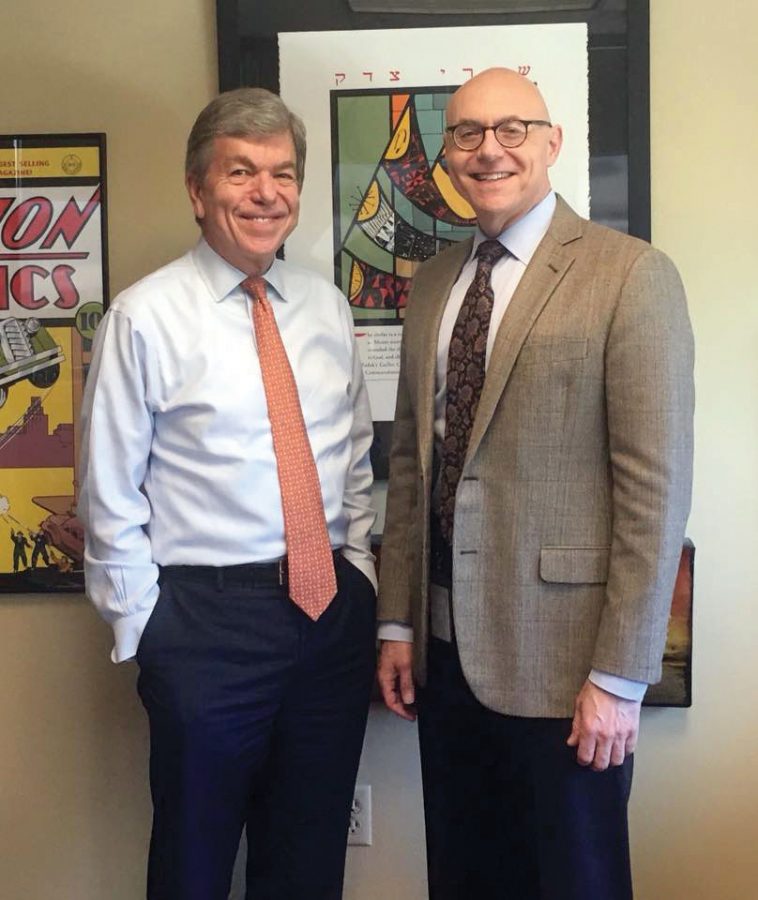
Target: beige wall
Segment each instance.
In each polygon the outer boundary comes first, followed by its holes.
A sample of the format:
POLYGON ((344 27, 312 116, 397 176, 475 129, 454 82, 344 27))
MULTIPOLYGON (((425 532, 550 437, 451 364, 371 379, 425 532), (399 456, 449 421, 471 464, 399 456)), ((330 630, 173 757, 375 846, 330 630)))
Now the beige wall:
MULTIPOLYGON (((109 661, 110 634, 82 599, 0 597, 0 896, 5 900, 134 900, 144 895, 144 848, 149 825, 149 795, 146 787, 147 731, 133 687, 135 674, 133 666, 114 667, 109 661)), ((197 232, 183 189, 183 142, 197 112, 217 90, 214 0, 134 0, 122 3, 87 0, 12 2, 13 12, 4 7, 0 32, 0 133, 99 131, 107 133, 111 286, 113 294, 185 249, 197 232)))
MULTIPOLYGON (((752 274, 755 250, 747 244, 758 194, 755 174, 757 70, 753 60, 758 11, 751 0, 729 0, 717 9, 703 0, 651 0, 653 184, 654 240, 678 262, 688 289, 698 348, 698 397, 695 500, 689 531, 696 543, 695 707, 688 711, 646 711, 631 814, 638 900, 744 900, 757 895, 758 798, 758 618, 754 542, 758 505, 757 459, 758 313, 752 274)), ((10 900, 133 900, 142 895, 144 843, 149 820, 146 774, 146 729, 133 691, 134 669, 108 663, 109 633, 87 606, 75 599, 11 597, 0 599, 0 895, 10 900)), ((169 0, 112 4, 39 0, 5 17, 0 35, 0 132, 100 130, 108 132, 111 276, 113 292, 182 250, 195 235, 181 181, 182 146, 188 125, 215 88, 213 0, 169 0)), ((417 759, 412 729, 376 710, 372 715, 360 780, 374 785, 375 846, 350 850, 345 895, 350 900, 420 900, 424 899, 417 759)))
POLYGON ((758 121, 755 110, 758 82, 754 37, 758 29, 758 9, 752 0, 729 0, 720 4, 696 0, 651 0, 653 240, 677 261, 687 287, 697 346, 696 379, 697 395, 694 503, 688 531, 696 543, 694 682, 694 707, 689 711, 652 711, 645 717, 633 806, 633 857, 641 899, 744 900, 758 896, 758 582, 755 545, 758 528, 758 301, 755 283, 758 121))

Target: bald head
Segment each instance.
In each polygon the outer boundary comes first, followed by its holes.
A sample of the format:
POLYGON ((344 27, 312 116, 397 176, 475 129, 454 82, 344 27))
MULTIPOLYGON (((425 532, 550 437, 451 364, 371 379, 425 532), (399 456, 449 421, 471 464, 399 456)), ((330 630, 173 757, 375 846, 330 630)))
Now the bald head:
POLYGON ((445 152, 449 174, 458 191, 468 200, 476 213, 480 229, 493 238, 523 216, 545 197, 550 190, 548 171, 558 157, 562 140, 561 128, 551 124, 546 104, 535 84, 513 70, 502 68, 492 68, 482 72, 461 86, 451 97, 446 114, 448 126, 471 126, 466 130, 474 133, 473 141, 459 140, 465 149, 457 144, 448 130, 445 136, 445 152), (477 132, 482 142, 475 146, 477 132))
POLYGON ((505 97, 511 108, 510 114, 525 119, 536 119, 549 120, 550 118, 545 101, 537 87, 533 82, 513 70, 506 68, 490 68, 480 73, 461 86, 452 96, 449 102, 446 115, 448 124, 456 124, 459 107, 462 106, 468 110, 477 107, 482 107, 492 112, 505 97))

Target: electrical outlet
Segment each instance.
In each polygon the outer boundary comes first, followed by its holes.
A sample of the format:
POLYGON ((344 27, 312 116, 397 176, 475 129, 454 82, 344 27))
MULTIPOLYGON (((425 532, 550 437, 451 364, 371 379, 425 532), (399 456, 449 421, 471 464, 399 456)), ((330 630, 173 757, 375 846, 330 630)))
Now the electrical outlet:
POLYGON ((356 785, 351 808, 348 835, 348 845, 355 845, 370 846, 372 842, 372 818, 371 785, 356 785))

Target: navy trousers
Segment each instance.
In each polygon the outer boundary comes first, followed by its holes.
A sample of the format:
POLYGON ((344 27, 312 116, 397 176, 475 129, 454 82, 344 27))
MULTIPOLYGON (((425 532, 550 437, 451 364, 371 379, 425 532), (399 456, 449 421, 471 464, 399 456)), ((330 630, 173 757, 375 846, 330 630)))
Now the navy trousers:
POLYGON ((565 744, 572 728, 570 719, 523 718, 499 715, 478 702, 464 679, 455 645, 431 637, 427 685, 418 696, 419 730, 426 827, 430 900, 631 900, 632 894, 628 841, 627 806, 632 776, 632 757, 623 764, 600 774, 576 764, 576 751, 565 744))
POLYGON ((150 780, 154 811, 148 870, 147 900, 227 900, 242 829, 248 827, 247 899, 254 900, 336 900, 341 897, 350 804, 364 735, 375 663, 375 591, 365 575, 340 556, 336 562, 338 593, 323 616, 315 623, 288 599, 285 588, 227 569, 212 577, 205 567, 168 567, 161 572, 160 597, 140 641, 138 691, 150 719, 150 780))

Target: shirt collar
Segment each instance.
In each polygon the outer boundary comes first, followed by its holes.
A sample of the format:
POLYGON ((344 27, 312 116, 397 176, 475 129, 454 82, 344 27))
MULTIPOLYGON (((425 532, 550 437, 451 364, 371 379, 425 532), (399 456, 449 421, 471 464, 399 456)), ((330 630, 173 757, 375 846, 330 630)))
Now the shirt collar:
POLYGON ((236 289, 245 276, 242 272, 228 262, 211 248, 202 236, 193 251, 194 262, 201 277, 215 302, 220 302, 236 289))
MULTIPOLYGON (((556 197, 553 191, 549 191, 545 197, 522 217, 508 227, 496 238, 506 248, 510 254, 525 265, 529 263, 537 247, 544 236, 552 219, 556 205, 556 197)), ((484 241, 490 239, 477 227, 474 237, 471 257, 475 256, 478 246, 484 241)))
POLYGON ((287 299, 285 287, 285 279, 286 269, 282 260, 275 258, 268 270, 264 274, 265 279, 274 290, 276 297, 286 302, 287 299))
MULTIPOLYGON (((221 302, 237 290, 241 291, 240 284, 248 276, 228 262, 211 248, 202 236, 193 251, 194 260, 199 273, 215 302, 221 302)), ((286 299, 284 292, 284 276, 281 260, 275 259, 263 276, 268 283, 274 290, 276 296, 282 300, 286 299)))

